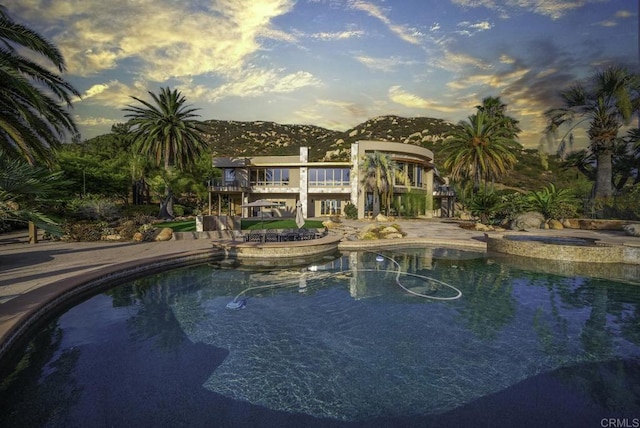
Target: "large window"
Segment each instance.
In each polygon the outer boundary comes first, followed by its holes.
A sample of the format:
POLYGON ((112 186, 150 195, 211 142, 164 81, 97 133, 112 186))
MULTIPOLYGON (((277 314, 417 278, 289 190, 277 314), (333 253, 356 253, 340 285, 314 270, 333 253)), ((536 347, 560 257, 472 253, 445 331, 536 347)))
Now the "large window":
MULTIPOLYGON (((402 162, 397 162, 398 169, 402 172, 409 178, 408 186, 415 187, 419 188, 423 187, 423 169, 421 165, 412 163, 402 162)), ((399 185, 406 185, 403 183, 396 183, 399 185)))
POLYGON ((350 183, 350 169, 346 168, 309 168, 309 186, 326 186, 335 187, 348 186, 350 183))
POLYGON ((338 200, 320 200, 321 210, 321 215, 341 215, 341 209, 342 201, 338 200))
POLYGON ((288 186, 290 177, 289 174, 289 169, 285 168, 257 168, 251 170, 250 177, 251 185, 258 186, 288 186))

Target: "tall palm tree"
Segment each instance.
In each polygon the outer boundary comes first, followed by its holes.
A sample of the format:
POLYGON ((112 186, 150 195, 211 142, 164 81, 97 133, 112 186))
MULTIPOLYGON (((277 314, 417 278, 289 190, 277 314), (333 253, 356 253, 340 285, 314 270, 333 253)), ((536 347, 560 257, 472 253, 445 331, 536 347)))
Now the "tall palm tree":
POLYGON ((22 158, 32 165, 39 161, 49 165, 53 164, 52 149, 58 148, 69 133, 77 138, 78 131, 70 114, 63 106, 71 107, 73 97, 81 95, 59 75, 48 70, 26 56, 18 54, 18 48, 22 48, 50 62, 61 74, 66 68, 64 60, 59 50, 43 37, 26 27, 13 21, 7 13, 5 8, 0 5, 0 146, 8 156, 22 158))
POLYGON ((483 99, 481 105, 476 106, 477 111, 482 111, 490 118, 495 119, 502 122, 501 125, 511 132, 511 137, 516 138, 517 134, 521 131, 517 124, 520 122, 511 117, 506 115, 507 104, 502 103, 500 97, 494 97, 490 96, 483 99))
POLYGON ((486 112, 479 109, 476 114, 468 117, 468 121, 459 122, 458 127, 446 140, 446 148, 447 156, 443 164, 444 168, 449 169, 453 180, 472 180, 476 191, 481 181, 486 181, 498 178, 514 167, 517 161, 516 153, 521 147, 519 143, 515 141, 513 129, 508 126, 508 118, 492 117, 486 112))
POLYGON ((127 106, 125 117, 130 118, 132 138, 136 152, 150 156, 156 165, 164 167, 165 197, 161 204, 159 218, 173 218, 173 197, 171 182, 172 168, 190 171, 197 159, 207 150, 207 143, 201 138, 200 127, 200 122, 193 119, 199 115, 193 113, 198 110, 187 105, 185 97, 177 90, 172 90, 163 87, 158 95, 148 92, 153 99, 153 103, 131 96, 143 106, 127 106))
POLYGON ((395 182, 407 183, 408 179, 405 173, 399 170, 398 165, 389 154, 377 151, 365 153, 364 159, 361 165, 361 183, 367 192, 371 192, 373 196, 373 215, 375 216, 380 213, 381 205, 382 200, 387 213, 387 215, 393 198, 393 187, 395 182))
POLYGON ((556 133, 559 127, 566 124, 572 126, 567 135, 579 124, 585 122, 589 123, 587 134, 589 138, 589 149, 595 156, 597 169, 594 193, 594 198, 607 198, 613 196, 613 175, 612 156, 622 141, 618 136, 618 132, 622 125, 628 125, 640 106, 640 79, 638 75, 632 73, 621 67, 612 66, 600 71, 595 72, 586 83, 576 83, 566 90, 560 92, 563 105, 558 108, 550 109, 545 113, 548 119, 547 133, 556 133))

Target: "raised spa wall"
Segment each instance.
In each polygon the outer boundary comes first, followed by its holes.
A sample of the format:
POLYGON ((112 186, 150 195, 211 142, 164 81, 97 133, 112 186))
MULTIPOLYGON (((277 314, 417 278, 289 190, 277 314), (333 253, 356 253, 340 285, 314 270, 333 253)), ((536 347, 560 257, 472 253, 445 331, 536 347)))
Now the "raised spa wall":
POLYGON ((611 244, 595 241, 593 245, 551 244, 533 240, 511 240, 502 235, 491 235, 485 234, 488 252, 493 252, 519 256, 551 260, 596 263, 613 263, 640 264, 640 245, 611 244))

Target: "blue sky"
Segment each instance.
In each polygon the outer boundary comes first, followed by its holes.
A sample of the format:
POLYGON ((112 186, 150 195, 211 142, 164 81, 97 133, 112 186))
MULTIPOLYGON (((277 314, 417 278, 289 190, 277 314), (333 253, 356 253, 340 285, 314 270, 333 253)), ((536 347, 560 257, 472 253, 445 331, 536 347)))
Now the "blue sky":
POLYGON ((508 106, 507 113, 522 122, 520 140, 526 147, 537 148, 545 125, 543 112, 558 103, 557 91, 610 62, 638 70, 638 4, 637 0, 157 0, 116 1, 96 0, 4 0, 10 15, 53 41, 62 51, 69 67, 65 77, 84 95, 74 103, 73 113, 85 139, 109 132, 112 124, 125 122, 123 107, 134 102, 130 96, 148 99, 147 91, 155 92, 166 86, 179 89, 203 119, 250 121, 260 120, 321 126, 343 131, 379 115, 428 116, 456 122, 466 119, 485 96, 499 96, 508 106))

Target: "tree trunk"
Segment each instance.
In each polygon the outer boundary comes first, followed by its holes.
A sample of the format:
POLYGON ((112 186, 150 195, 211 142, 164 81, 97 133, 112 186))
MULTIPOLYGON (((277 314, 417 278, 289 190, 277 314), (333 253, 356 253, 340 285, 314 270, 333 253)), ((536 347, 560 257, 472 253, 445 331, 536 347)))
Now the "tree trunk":
POLYGON ((597 157, 597 167, 595 189, 595 199, 604 198, 608 198, 613 196, 612 177, 612 154, 610 150, 603 150, 598 152, 597 157))
POLYGON ((374 191, 373 194, 372 213, 373 217, 376 217, 380 212, 380 196, 378 192, 374 191))

